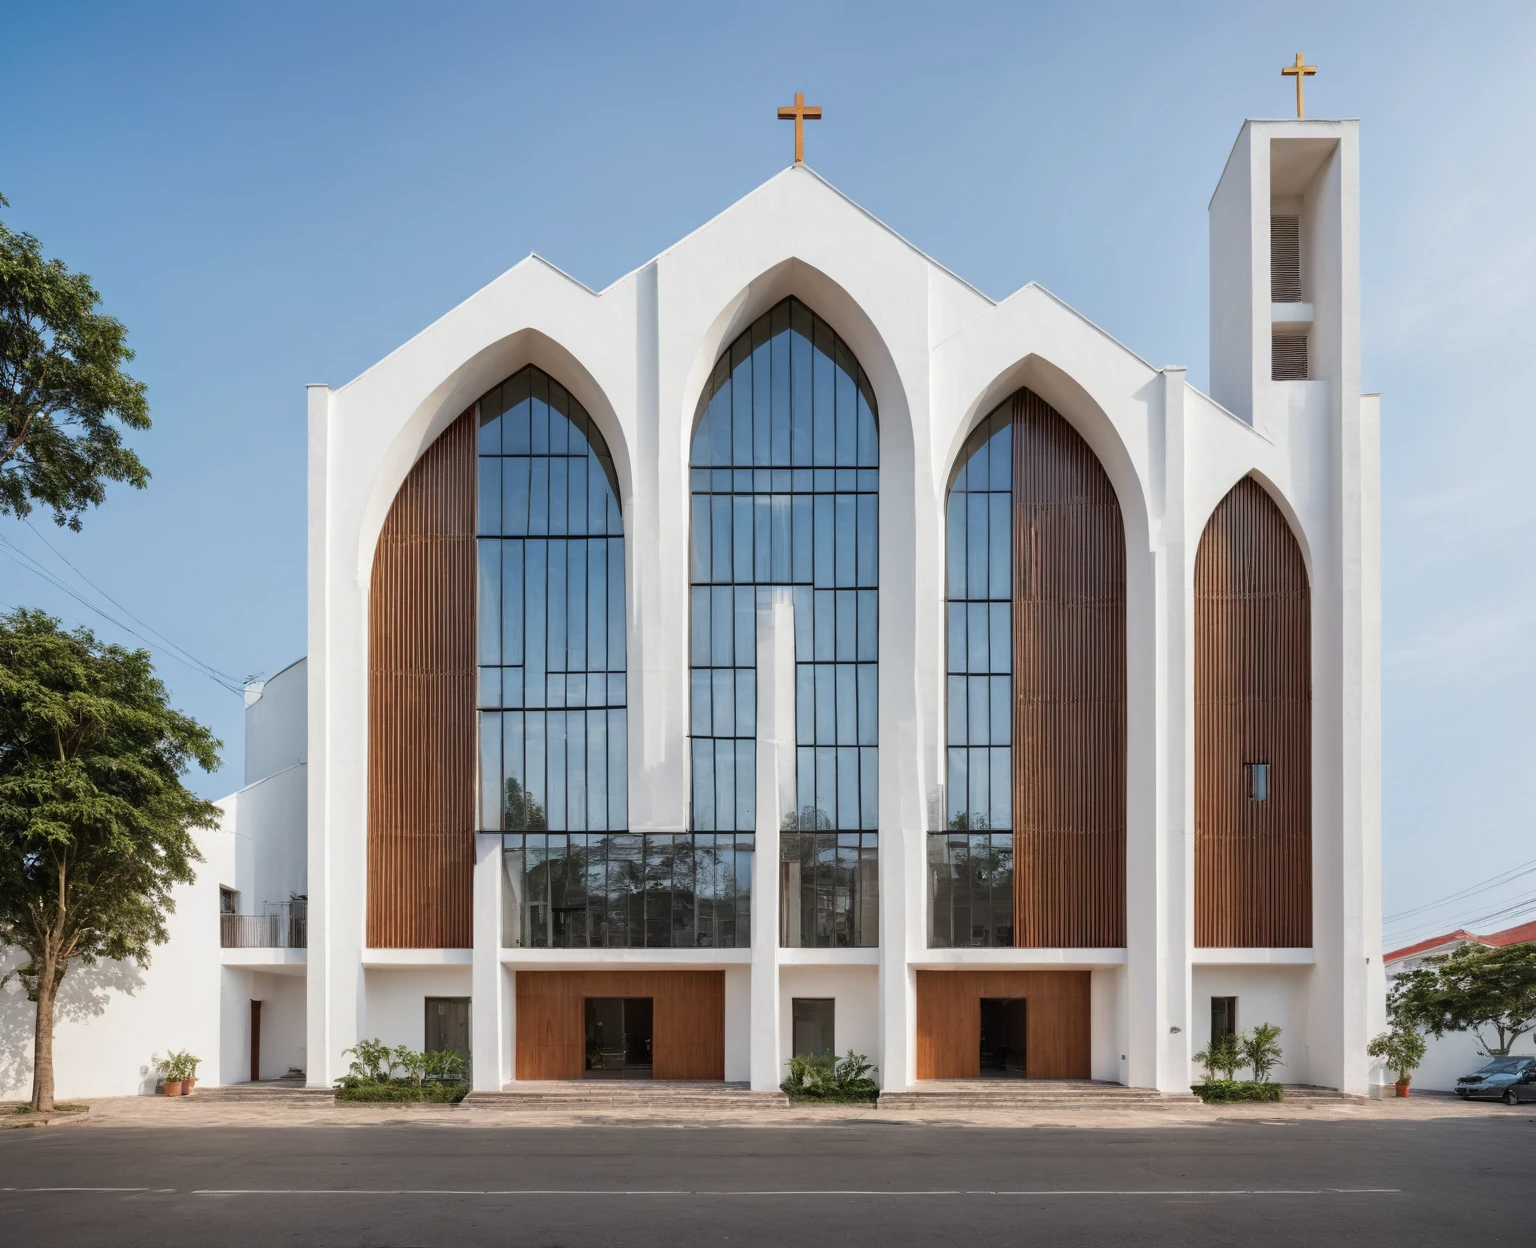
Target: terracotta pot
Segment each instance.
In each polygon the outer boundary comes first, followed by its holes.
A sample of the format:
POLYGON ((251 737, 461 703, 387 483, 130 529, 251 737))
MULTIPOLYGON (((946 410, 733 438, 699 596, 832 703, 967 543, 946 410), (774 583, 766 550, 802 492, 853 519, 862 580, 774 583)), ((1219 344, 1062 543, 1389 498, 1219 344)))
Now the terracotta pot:
POLYGON ((1410 1083, 1406 1081, 1400 1081, 1395 1084, 1395 1092, 1397 1097, 1406 1098, 1410 1096, 1410 1083))
POLYGON ((172 1080, 166 1079, 163 1085, 164 1095, 168 1097, 174 1097, 181 1096, 183 1084, 181 1080, 172 1080))
POLYGON ((183 1080, 182 1091, 182 1095, 190 1095, 193 1091, 198 1081, 194 1077, 183 1080))

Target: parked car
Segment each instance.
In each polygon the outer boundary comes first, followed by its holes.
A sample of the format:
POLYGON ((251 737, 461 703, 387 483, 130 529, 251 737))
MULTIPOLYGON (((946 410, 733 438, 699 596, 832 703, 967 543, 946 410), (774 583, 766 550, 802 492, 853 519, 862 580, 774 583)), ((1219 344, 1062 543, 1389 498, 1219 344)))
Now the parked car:
POLYGON ((1474 1073, 1458 1078, 1455 1092, 1464 1099, 1499 1099, 1512 1106, 1523 1101, 1536 1101, 1536 1057, 1495 1057, 1474 1073))

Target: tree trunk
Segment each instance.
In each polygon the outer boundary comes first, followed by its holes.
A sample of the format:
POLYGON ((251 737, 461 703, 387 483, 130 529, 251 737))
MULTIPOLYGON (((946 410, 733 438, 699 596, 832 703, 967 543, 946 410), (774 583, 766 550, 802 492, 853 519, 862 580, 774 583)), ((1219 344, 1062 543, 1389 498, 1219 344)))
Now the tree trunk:
POLYGON ((50 952, 45 958, 37 980, 37 992, 34 1055, 34 1085, 31 1105, 34 1112, 51 1112, 54 1108, 54 1071, 52 1047, 54 1031, 56 995, 59 977, 55 970, 55 959, 50 952))

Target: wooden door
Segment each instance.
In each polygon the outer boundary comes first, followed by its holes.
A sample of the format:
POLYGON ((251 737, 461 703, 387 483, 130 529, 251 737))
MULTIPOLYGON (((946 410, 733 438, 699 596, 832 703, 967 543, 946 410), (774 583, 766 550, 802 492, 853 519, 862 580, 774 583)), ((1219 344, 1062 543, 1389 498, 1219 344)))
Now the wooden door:
POLYGON ((1086 971, 917 971, 917 1079, 979 1078, 982 998, 1018 999, 1025 1031, 1025 1075, 1030 1078, 1061 1079, 1088 1079, 1091 1070, 1090 973, 1086 971))

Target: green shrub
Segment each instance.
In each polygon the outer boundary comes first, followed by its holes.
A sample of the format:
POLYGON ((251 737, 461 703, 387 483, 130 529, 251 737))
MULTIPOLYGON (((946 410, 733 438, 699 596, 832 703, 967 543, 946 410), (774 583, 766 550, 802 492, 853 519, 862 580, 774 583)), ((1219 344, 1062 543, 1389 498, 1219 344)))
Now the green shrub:
POLYGON ((416 1083, 408 1079, 379 1082, 364 1080, 346 1076, 339 1081, 334 1095, 338 1102, 367 1103, 435 1103, 456 1104, 469 1092, 469 1085, 464 1082, 451 1083, 433 1082, 416 1083))
POLYGON ((1261 1102, 1278 1102, 1284 1099, 1282 1085, 1268 1082, 1228 1080, 1209 1080, 1204 1083, 1192 1086, 1192 1091, 1206 1103, 1261 1102))
POLYGON ((788 1060, 789 1076, 780 1087, 792 1100, 825 1103, 872 1103, 878 1098, 878 1085, 871 1076, 878 1070, 864 1055, 855 1053, 850 1049, 844 1058, 838 1059, 829 1051, 822 1054, 796 1056, 788 1060))
MULTIPOLYGON (((417 1052, 405 1046, 392 1047, 375 1039, 359 1041, 355 1047, 343 1050, 343 1055, 354 1055, 347 1074, 338 1082, 338 1086, 353 1089, 369 1086, 423 1086, 427 1084, 455 1084, 463 1081, 467 1064, 464 1056, 456 1051, 417 1052), (405 1078, 398 1077, 396 1071, 404 1071, 405 1078)), ((382 1096, 374 1099, 392 1100, 411 1099, 394 1096, 382 1096)))

